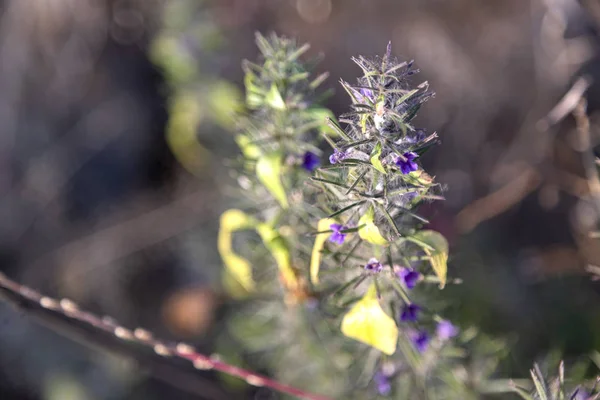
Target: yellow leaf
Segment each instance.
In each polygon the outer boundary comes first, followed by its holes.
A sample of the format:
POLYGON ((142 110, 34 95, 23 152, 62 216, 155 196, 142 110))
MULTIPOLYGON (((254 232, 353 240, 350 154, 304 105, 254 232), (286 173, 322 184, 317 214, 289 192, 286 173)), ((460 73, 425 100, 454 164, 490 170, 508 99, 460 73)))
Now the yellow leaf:
POLYGON ((398 338, 398 329, 393 319, 385 313, 381 307, 377 298, 376 289, 373 283, 363 298, 352 307, 342 320, 341 330, 344 335, 367 344, 379 350, 388 355, 395 354, 398 338))
POLYGON ((251 142, 250 138, 244 135, 236 135, 235 140, 241 150, 245 158, 252 159, 258 159, 262 153, 259 147, 255 144, 251 142))
POLYGON ((375 169, 384 174, 386 174, 386 171, 380 160, 380 157, 382 152, 381 143, 378 142, 376 146, 374 148, 371 154, 370 160, 371 164, 375 167, 375 169))
POLYGON ((242 257, 232 252, 225 254, 220 254, 225 265, 226 269, 223 279, 224 285, 228 293, 234 297, 244 297, 255 289, 255 283, 252 276, 252 272, 250 263, 242 257))
POLYGON ((382 236, 378 228, 374 222, 374 210, 371 206, 366 213, 361 217, 359 221, 358 226, 364 225, 358 232, 360 237, 364 240, 377 245, 387 245, 388 241, 382 236))
MULTIPOLYGON (((240 210, 234 209, 230 209, 222 214, 220 220, 220 227, 218 237, 218 250, 227 270, 228 275, 227 279, 231 278, 247 292, 253 291, 255 287, 255 283, 252 277, 251 266, 247 260, 234 253, 232 249, 232 234, 236 231, 252 228, 257 223, 254 219, 240 210)), ((230 281, 226 286, 231 289, 233 286, 230 281)))
POLYGON ((261 237, 265 245, 275 259, 286 286, 289 289, 297 287, 298 283, 296 275, 291 262, 291 257, 287 243, 283 237, 274 229, 270 225, 262 223, 257 226, 256 230, 261 237))
POLYGON ((197 129, 199 125, 206 116, 204 109, 195 95, 187 93, 180 93, 172 99, 169 109, 170 117, 168 122, 166 138, 168 144, 171 150, 177 159, 186 169, 192 173, 197 173, 202 167, 206 165, 210 157, 210 153, 198 142, 197 129))
POLYGON ((255 83, 259 79, 252 71, 247 71, 244 78, 244 82, 246 90, 246 103, 249 109, 257 109, 262 105, 263 101, 264 93, 262 89, 255 83))
MULTIPOLYGON (((310 277, 313 284, 318 284, 319 282, 318 276, 320 268, 321 252, 328 237, 331 233, 322 233, 316 235, 315 242, 313 248, 311 257, 310 270, 310 277)), ((325 218, 318 221, 317 232, 325 231, 329 229, 331 224, 335 223, 334 219, 325 218)))
POLYGON ((413 236, 411 238, 414 242, 420 245, 428 256, 433 269, 440 281, 440 289, 445 286, 447 275, 447 264, 449 248, 448 243, 444 236, 438 232, 430 230, 424 230, 418 232, 413 236))
POLYGON ((276 152, 274 153, 266 154, 259 159, 256 166, 256 174, 259 180, 275 198, 283 208, 288 208, 288 203, 286 193, 280 179, 282 163, 282 155, 276 152))
POLYGON ((265 99, 268 104, 275 109, 282 110, 286 110, 286 105, 284 100, 276 85, 273 83, 271 86, 270 90, 267 94, 265 99))

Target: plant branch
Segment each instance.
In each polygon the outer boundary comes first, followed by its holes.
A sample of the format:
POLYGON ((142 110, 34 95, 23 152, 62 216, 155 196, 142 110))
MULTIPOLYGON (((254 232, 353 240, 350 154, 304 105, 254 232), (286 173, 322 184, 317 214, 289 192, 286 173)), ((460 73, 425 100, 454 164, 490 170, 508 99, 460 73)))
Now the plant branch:
POLYGON ((226 363, 220 360, 215 355, 209 356, 198 353, 192 346, 182 343, 170 343, 154 338, 152 333, 140 328, 132 330, 120 325, 113 319, 109 317, 101 317, 80 309, 75 303, 67 299, 58 300, 43 295, 28 287, 22 285, 12 280, 0 273, 0 289, 8 296, 2 296, 3 300, 19 305, 26 312, 33 310, 41 311, 45 314, 62 316, 71 321, 81 323, 95 331, 102 331, 122 341, 138 344, 152 349, 159 356, 176 358, 192 362, 195 368, 201 370, 215 370, 245 380, 248 384, 258 387, 265 387, 306 400, 328 400, 326 397, 308 393, 296 388, 226 363))

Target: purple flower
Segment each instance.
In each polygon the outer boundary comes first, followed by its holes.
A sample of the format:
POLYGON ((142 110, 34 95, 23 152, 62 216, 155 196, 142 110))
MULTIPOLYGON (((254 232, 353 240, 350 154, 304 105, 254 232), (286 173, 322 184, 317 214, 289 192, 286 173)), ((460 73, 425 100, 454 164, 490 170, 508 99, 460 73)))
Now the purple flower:
POLYGON ((308 151, 304 153, 301 166, 306 170, 310 172, 314 171, 320 164, 320 160, 318 156, 315 154, 309 151, 308 151))
POLYGON ((403 281, 405 285, 408 289, 412 289, 415 287, 421 276, 419 272, 409 268, 401 267, 396 273, 399 278, 403 281))
POLYGON ((400 319, 401 321, 408 322, 414 322, 417 320, 418 316, 418 312, 420 311, 420 307, 414 304, 405 305, 401 312, 400 319))
POLYGON ((372 103, 375 99, 375 96, 373 90, 365 88, 361 88, 358 90, 351 88, 352 91, 357 101, 361 103, 367 103, 367 100, 370 100, 372 103))
POLYGON ((346 234, 342 233, 341 231, 347 228, 340 224, 330 224, 330 229, 334 232, 330 235, 329 240, 331 242, 336 243, 342 245, 345 239, 346 235, 346 234))
POLYGON ((383 372, 379 371, 377 371, 374 376, 374 380, 377 390, 377 392, 381 395, 386 396, 390 394, 391 390, 391 384, 390 384, 388 376, 386 376, 383 372))
POLYGON ((423 353, 427 348, 429 344, 430 340, 430 338, 426 331, 414 331, 409 334, 409 336, 411 341, 417 350, 418 352, 423 353))
POLYGON ((379 273, 383 269, 383 265, 375 258, 371 258, 364 268, 368 271, 370 272, 379 273))
POLYGON ((436 329, 436 333, 439 339, 443 341, 447 340, 457 335, 459 332, 458 328, 449 321, 445 320, 439 322, 436 329))
POLYGON ((408 203, 409 202, 413 200, 417 197, 419 193, 415 191, 411 191, 404 194, 405 199, 408 203))
POLYGON ((362 95, 367 98, 372 102, 374 99, 375 98, 374 93, 372 90, 364 88, 361 88, 360 91, 361 95, 362 95))
POLYGON ((343 160, 348 157, 348 153, 344 152, 346 151, 341 151, 337 149, 334 149, 334 153, 330 155, 329 160, 331 164, 335 164, 343 160))
POLYGON ((406 161, 402 160, 400 157, 396 157, 395 163, 400 169, 403 174, 407 174, 418 169, 418 165, 413 160, 419 156, 413 152, 408 152, 403 154, 406 161))

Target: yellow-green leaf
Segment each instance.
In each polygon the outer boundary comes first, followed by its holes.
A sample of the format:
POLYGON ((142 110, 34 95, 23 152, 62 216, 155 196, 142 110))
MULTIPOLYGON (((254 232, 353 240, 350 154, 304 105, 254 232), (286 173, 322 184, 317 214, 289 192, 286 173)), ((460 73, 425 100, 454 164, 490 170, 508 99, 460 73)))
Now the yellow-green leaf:
POLYGON ((418 232, 411 238, 416 243, 420 245, 428 256, 433 269, 440 281, 440 289, 445 286, 447 275, 447 264, 449 247, 447 241, 443 235, 438 232, 430 230, 424 230, 419 232, 418 232))
MULTIPOLYGON (((228 275, 227 279, 231 278, 246 291, 250 292, 254 290, 255 284, 252 275, 250 263, 242 257, 234 253, 232 247, 232 234, 236 231, 253 228, 256 223, 254 219, 240 210, 232 209, 222 213, 220 220, 220 228, 218 236, 218 250, 225 265, 228 275)), ((226 286, 230 288, 234 287, 231 283, 226 286)))
MULTIPOLYGON (((310 276, 312 284, 318 284, 319 282, 318 276, 320 268, 321 256, 321 252, 328 237, 331 233, 321 233, 316 235, 315 241, 312 252, 311 256, 310 271, 310 276)), ((325 231, 329 229, 331 224, 335 223, 335 220, 329 218, 325 218, 318 221, 317 232, 325 231)))
POLYGON ((245 157, 249 159, 259 159, 262 153, 259 147, 255 144, 251 142, 250 138, 244 135, 236 135, 235 140, 242 152, 245 157))
POLYGON ((393 355, 396 349, 398 338, 398 329, 393 319, 384 312, 379 303, 376 292, 375 284, 373 283, 363 298, 355 304, 343 318, 341 326, 341 330, 344 335, 367 344, 379 350, 388 355, 393 355))
POLYGON ((275 109, 282 110, 286 110, 286 105, 284 101, 280 92, 275 84, 273 83, 268 93, 267 94, 265 99, 268 104, 275 109))
POLYGON ((210 154, 198 141, 197 128, 206 116, 206 111, 200 102, 197 96, 190 93, 179 93, 171 99, 169 110, 170 117, 168 122, 166 140, 171 150, 177 159, 186 169, 192 173, 196 173, 209 162, 210 154))
POLYGON ((386 174, 386 171, 381 162, 380 158, 382 150, 381 145, 382 144, 378 142, 376 146, 374 148, 371 154, 370 160, 371 164, 375 167, 375 169, 384 174, 386 174))
POLYGON ((281 179, 282 160, 283 158, 281 154, 276 152, 264 155, 258 161, 256 167, 256 175, 261 182, 275 198, 283 208, 288 208, 288 203, 286 194, 281 179))
POLYGON ((262 223, 257 226, 256 229, 262 240, 265 245, 275 259, 281 274, 288 288, 294 288, 298 284, 296 275, 291 262, 291 257, 287 242, 278 232, 269 225, 262 223))
POLYGON ((246 103, 249 109, 255 109, 261 106, 263 102, 263 90, 254 82, 258 79, 254 73, 250 71, 245 73, 244 81, 246 92, 246 103))
POLYGON ((364 215, 359 219, 358 225, 363 227, 358 230, 359 235, 362 239, 374 244, 379 245, 387 245, 388 241, 382 236, 378 228, 374 222, 374 210, 371 206, 364 215))

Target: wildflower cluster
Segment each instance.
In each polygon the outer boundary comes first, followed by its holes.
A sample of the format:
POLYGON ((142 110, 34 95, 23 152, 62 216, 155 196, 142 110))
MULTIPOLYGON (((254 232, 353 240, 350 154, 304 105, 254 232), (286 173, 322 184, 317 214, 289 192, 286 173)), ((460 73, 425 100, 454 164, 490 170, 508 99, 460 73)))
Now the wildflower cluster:
MULTIPOLYGON (((242 152, 232 172, 243 192, 240 209, 230 209, 222 214, 218 245, 226 270, 224 285, 232 296, 244 299, 228 322, 231 337, 253 354, 260 354, 262 362, 280 381, 312 389, 335 398, 368 398, 375 394, 405 399, 438 398, 476 398, 482 392, 511 390, 508 385, 490 380, 501 353, 507 354, 505 342, 482 339, 473 327, 463 331, 438 314, 445 306, 431 290, 436 284, 442 289, 450 281, 447 277, 448 243, 440 233, 424 228, 429 221, 418 213, 420 204, 443 198, 439 184, 422 167, 421 160, 429 148, 438 142, 438 137, 414 126, 414 119, 421 105, 434 96, 426 82, 411 88, 410 79, 417 71, 411 63, 393 59, 389 44, 385 56, 371 60, 361 57, 354 59, 364 74, 354 83, 340 82, 351 99, 351 111, 337 119, 320 105, 316 90, 327 75, 311 78, 311 67, 299 59, 309 46, 298 47, 293 41, 275 36, 256 36, 262 58, 259 63, 245 62, 246 112, 238 116, 237 142, 242 152), (329 143, 331 150, 322 152, 322 138, 329 143), (236 245, 234 234, 246 238, 236 245), (238 231, 256 232, 249 235, 238 231)), ((226 357, 230 342, 224 339, 220 352, 226 357)))
MULTIPOLYGON (((330 255, 324 263, 341 272, 334 279, 338 280, 350 279, 358 284, 369 278, 379 298, 390 298, 390 309, 398 311, 395 320, 399 323, 413 323, 414 327, 408 336, 417 351, 426 351, 432 335, 418 324, 424 309, 412 301, 408 293, 423 281, 437 281, 442 288, 446 282, 447 241, 438 232, 420 229, 428 221, 415 212, 419 204, 427 200, 441 199, 439 185, 419 165, 419 160, 429 147, 437 142, 437 133, 426 135, 425 130, 414 127, 412 122, 422 104, 433 96, 426 82, 411 89, 408 79, 419 71, 412 68, 412 62, 401 62, 391 57, 391 43, 382 59, 370 60, 360 57, 353 60, 364 72, 355 85, 341 81, 352 102, 350 112, 341 116, 339 120, 345 128, 332 120, 328 122, 337 134, 337 139, 326 137, 333 150, 329 158, 330 165, 319 168, 311 180, 322 190, 317 200, 318 206, 328 213, 331 247, 325 250, 330 255), (362 272, 349 272, 359 260, 364 260, 362 272), (434 275, 426 276, 431 267, 434 275), (388 291, 397 295, 387 296, 388 291)), ((345 334, 372 345, 389 354, 394 353, 397 344, 390 342, 388 348, 377 340, 347 325, 345 334)), ((446 329, 445 340, 456 335, 456 329, 448 322, 437 318, 446 329)), ((398 335, 394 326, 387 334, 398 335)))
MULTIPOLYGON (((297 47, 292 41, 274 36, 267 38, 257 35, 257 43, 263 56, 260 64, 244 62, 247 112, 239 117, 237 142, 243 152, 233 173, 244 192, 245 208, 226 211, 222 216, 219 249, 227 270, 225 285, 236 296, 283 294, 281 302, 251 303, 233 319, 234 335, 250 347, 265 346, 257 336, 245 334, 253 329, 247 311, 268 315, 268 324, 276 333, 261 332, 261 337, 284 336, 299 349, 293 359, 294 364, 311 363, 312 369, 303 374, 305 380, 294 377, 296 383, 321 381, 336 396, 358 390, 354 385, 331 385, 349 379, 366 391, 373 376, 386 381, 393 392, 396 378, 426 376, 431 368, 442 364, 436 354, 425 369, 409 362, 420 353, 433 355, 458 334, 457 328, 408 295, 420 285, 429 281, 445 286, 448 245, 441 234, 419 228, 426 220, 414 211, 424 201, 441 198, 438 184, 419 167, 418 159, 437 138, 413 127, 411 122, 421 104, 433 95, 424 83, 416 89, 409 89, 407 78, 415 73, 410 64, 396 62, 388 52, 378 64, 361 58, 355 60, 365 73, 356 86, 341 82, 352 99, 352 112, 339 118, 348 127, 343 130, 329 111, 318 106, 315 90, 326 75, 309 80, 310 68, 298 60, 308 46, 297 47), (338 350, 338 360, 357 357, 364 347, 360 342, 371 345, 374 363, 353 365, 325 356, 319 360, 320 347, 338 350), (239 252, 233 250, 233 233, 240 230, 255 230, 263 243, 246 239, 247 246, 239 252), (324 164, 320 145, 322 137, 332 145, 333 151, 324 164), (396 352, 399 342, 408 344, 401 355, 396 352)), ((277 374, 288 380, 289 368, 283 367, 279 357, 277 374)))

